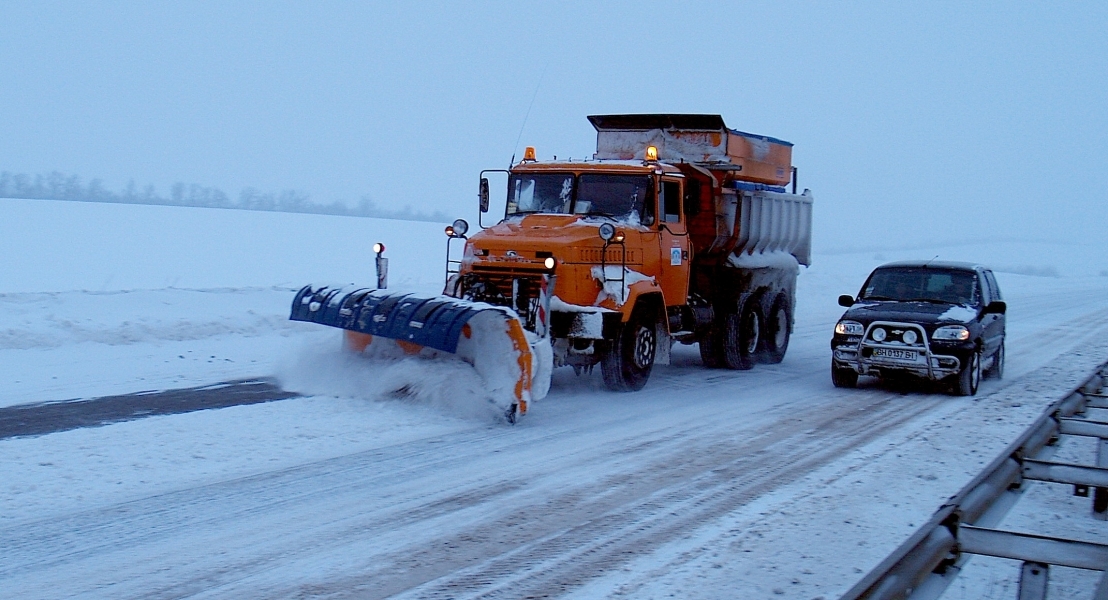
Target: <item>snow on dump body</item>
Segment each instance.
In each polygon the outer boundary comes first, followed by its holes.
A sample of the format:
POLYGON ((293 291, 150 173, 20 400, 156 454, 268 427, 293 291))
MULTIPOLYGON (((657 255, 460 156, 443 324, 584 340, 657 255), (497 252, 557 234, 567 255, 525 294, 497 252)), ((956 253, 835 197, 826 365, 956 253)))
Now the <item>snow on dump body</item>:
MULTIPOLYGON (((405 371, 394 367, 403 359, 419 359, 423 369, 410 370, 411 382, 402 377, 389 383, 385 392, 402 395, 424 389, 423 372, 456 369, 461 362, 477 373, 481 382, 479 395, 500 408, 512 420, 516 414, 525 414, 531 401, 545 396, 549 386, 552 357, 545 349, 541 339, 525 331, 515 315, 500 307, 442 296, 430 298, 402 293, 363 289, 348 291, 338 288, 305 286, 294 298, 290 319, 317 323, 343 329, 346 348, 368 360, 364 367, 371 370, 388 369, 391 378, 405 371)), ((447 390, 455 386, 446 383, 447 390)))

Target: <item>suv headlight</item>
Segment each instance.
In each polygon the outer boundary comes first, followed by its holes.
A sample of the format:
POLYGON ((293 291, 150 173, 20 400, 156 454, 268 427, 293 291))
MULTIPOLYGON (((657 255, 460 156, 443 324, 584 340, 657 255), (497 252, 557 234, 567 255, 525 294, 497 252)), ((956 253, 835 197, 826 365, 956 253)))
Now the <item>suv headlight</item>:
POLYGON ((862 335, 864 331, 864 326, 859 322, 848 320, 840 320, 835 327, 835 333, 841 335, 862 335))
POLYGON ((933 332, 932 337, 933 340, 946 340, 963 341, 969 339, 970 333, 966 327, 958 325, 946 326, 940 327, 933 332))

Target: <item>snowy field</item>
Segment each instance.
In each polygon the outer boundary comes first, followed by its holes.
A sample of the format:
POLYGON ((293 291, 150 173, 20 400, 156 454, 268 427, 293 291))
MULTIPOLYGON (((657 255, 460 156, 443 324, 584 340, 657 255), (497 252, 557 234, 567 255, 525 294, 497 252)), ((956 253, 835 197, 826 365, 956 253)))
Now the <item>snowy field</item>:
MULTIPOLYGON (((382 373, 338 353, 338 331, 286 320, 294 291, 306 283, 372 283, 374 241, 386 243, 391 287, 435 294, 441 290, 446 238, 438 224, 296 214, 25 200, 0 201, 0 406, 201 385, 242 378, 272 376, 303 398, 169 416, 0 442, 0 597, 294 597, 513 598, 531 595, 576 598, 836 598, 884 558, 1055 400, 1108 359, 1108 248, 1059 240, 1006 240, 899 248, 824 241, 817 221, 814 266, 800 270, 796 330, 784 363, 743 372, 704 370, 695 347, 675 347, 672 366, 656 368, 645 390, 631 395, 605 392, 598 373, 580 378, 558 369, 550 395, 513 428, 452 395, 455 374, 424 364, 399 364, 382 373), (884 261, 935 257, 992 265, 1009 306, 1007 371, 1003 381, 986 380, 975 399, 869 387, 856 390, 833 389, 828 372, 830 330, 841 312, 836 295, 855 293, 870 269, 884 261), (389 394, 404 377, 421 386, 415 396, 389 394)), ((1035 524, 1035 532, 1108 541, 1108 524, 1088 518, 1087 499, 1071 500, 1070 490, 1043 484, 1017 519, 1035 524)), ((1008 561, 978 562, 945 598, 1013 598, 1019 565, 1008 561)), ((1054 572, 1051 599, 1089 597, 1096 574, 1054 572)))

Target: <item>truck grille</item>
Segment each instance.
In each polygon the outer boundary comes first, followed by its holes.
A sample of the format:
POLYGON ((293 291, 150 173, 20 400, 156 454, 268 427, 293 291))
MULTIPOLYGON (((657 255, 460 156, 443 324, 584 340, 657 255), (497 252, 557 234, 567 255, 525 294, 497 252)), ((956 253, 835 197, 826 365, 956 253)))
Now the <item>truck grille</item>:
MULTIPOLYGON (((604 253, 603 249, 599 248, 583 248, 578 250, 578 261, 585 263, 594 263, 599 265, 602 261, 604 253)), ((619 265, 624 259, 622 250, 618 247, 609 247, 607 251, 606 262, 609 264, 619 265)), ((626 264, 640 264, 641 262, 638 251, 634 249, 627 249, 626 254, 626 264)))
POLYGON ((534 332, 539 312, 539 299, 542 283, 542 274, 526 269, 477 269, 461 277, 459 289, 460 296, 465 299, 510 308, 516 312, 526 329, 534 332))

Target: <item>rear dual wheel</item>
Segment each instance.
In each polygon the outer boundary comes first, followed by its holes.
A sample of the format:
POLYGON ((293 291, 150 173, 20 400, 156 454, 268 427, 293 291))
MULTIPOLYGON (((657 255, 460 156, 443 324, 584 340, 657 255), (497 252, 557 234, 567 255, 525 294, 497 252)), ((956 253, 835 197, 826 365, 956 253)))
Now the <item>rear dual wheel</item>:
POLYGON ((731 312, 715 323, 700 344, 701 355, 705 365, 712 369, 722 367, 738 370, 750 370, 757 361, 763 345, 764 321, 759 304, 756 300, 749 300, 739 313, 731 312))
POLYGON ((760 362, 775 364, 782 362, 788 347, 790 335, 791 317, 787 300, 783 294, 776 298, 770 310, 766 323, 766 334, 763 341, 764 346, 759 355, 760 362))

